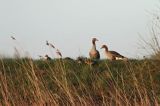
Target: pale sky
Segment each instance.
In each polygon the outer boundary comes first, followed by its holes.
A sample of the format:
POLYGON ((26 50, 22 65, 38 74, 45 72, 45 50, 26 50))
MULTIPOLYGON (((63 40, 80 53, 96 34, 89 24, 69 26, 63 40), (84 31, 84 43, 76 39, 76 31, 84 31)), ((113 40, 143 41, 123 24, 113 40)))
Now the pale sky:
POLYGON ((133 58, 142 55, 139 47, 138 42, 140 38, 138 34, 139 33, 145 37, 148 32, 148 26, 152 20, 152 19, 147 11, 154 11, 159 4, 158 0, 0 0, 0 54, 13 55, 14 50, 14 46, 16 46, 20 52, 27 51, 32 57, 37 58, 38 55, 43 55, 47 54, 55 56, 55 51, 50 49, 45 45, 45 41, 47 40, 54 44, 62 53, 64 57, 72 57, 74 58, 80 55, 87 56, 88 58, 88 53, 91 47, 91 38, 95 37, 100 40, 97 43, 97 49, 100 51, 102 59, 104 56, 103 52, 100 48, 102 44, 107 44, 110 50, 114 50, 128 57, 133 58), (10 39, 10 36, 15 36, 18 41, 14 42, 10 39))

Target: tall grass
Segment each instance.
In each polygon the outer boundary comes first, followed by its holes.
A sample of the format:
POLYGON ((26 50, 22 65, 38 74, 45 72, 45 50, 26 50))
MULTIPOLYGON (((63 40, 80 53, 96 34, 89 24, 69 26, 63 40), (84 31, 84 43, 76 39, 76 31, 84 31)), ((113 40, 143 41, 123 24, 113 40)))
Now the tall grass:
POLYGON ((93 66, 90 66, 86 64, 79 64, 74 60, 60 59, 49 61, 34 60, 25 58, 27 59, 1 59, 0 67, 0 103, 2 106, 6 105, 7 106, 14 105, 12 106, 24 105, 28 106, 33 105, 77 105, 87 106, 92 105, 100 105, 113 106, 117 105, 126 106, 150 106, 148 105, 158 106, 160 97, 160 70, 160 61, 152 60, 129 60, 128 64, 121 61, 116 61, 112 62, 104 60, 93 66))

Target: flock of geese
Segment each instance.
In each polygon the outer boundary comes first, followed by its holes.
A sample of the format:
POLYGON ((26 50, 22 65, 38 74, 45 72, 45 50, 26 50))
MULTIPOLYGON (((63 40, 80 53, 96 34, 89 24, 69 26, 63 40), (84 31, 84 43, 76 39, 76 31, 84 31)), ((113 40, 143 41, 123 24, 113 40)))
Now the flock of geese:
MULTIPOLYGON (((80 62, 84 61, 85 63, 89 63, 91 62, 100 60, 100 54, 96 47, 96 41, 98 41, 98 39, 96 38, 92 38, 92 47, 89 53, 90 59, 88 60, 87 58, 83 58, 83 59, 79 57, 76 59, 80 62), (83 60, 84 59, 86 60, 83 60)), ((112 60, 121 60, 128 61, 128 58, 123 56, 124 55, 122 55, 115 51, 109 51, 108 47, 106 46, 108 45, 102 45, 101 49, 104 49, 104 53, 107 59, 112 60)), ((59 49, 55 48, 55 47, 51 42, 50 44, 47 40, 46 42, 46 45, 53 48, 54 49, 56 49, 56 53, 60 59, 61 57, 62 59, 62 55, 59 49)), ((53 59, 46 54, 43 58, 43 56, 39 56, 39 57, 47 60, 49 60, 53 59)), ((12 36, 11 35, 12 40, 16 40, 16 38, 12 36)))

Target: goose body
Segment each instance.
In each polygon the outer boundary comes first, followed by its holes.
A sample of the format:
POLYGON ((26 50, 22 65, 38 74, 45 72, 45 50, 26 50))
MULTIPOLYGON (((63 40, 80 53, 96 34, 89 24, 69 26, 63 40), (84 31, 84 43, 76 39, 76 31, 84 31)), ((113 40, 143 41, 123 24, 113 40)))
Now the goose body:
POLYGON ((93 59, 100 59, 100 55, 98 50, 94 49, 91 49, 91 51, 89 53, 90 58, 93 59))
POLYGON ((90 58, 93 59, 97 59, 95 60, 100 59, 100 55, 98 50, 96 48, 96 43, 94 42, 99 41, 95 38, 93 38, 92 41, 92 47, 89 53, 90 58))
POLYGON ((106 45, 102 45, 101 49, 104 48, 105 49, 105 53, 106 57, 110 60, 127 60, 127 58, 115 51, 109 51, 107 46, 106 45))

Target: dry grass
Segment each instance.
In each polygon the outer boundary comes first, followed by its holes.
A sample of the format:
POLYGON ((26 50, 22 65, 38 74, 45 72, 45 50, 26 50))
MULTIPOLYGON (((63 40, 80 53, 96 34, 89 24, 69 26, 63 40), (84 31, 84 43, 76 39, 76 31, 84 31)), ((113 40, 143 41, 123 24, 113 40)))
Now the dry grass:
POLYGON ((47 105, 76 105, 87 106, 100 105, 113 106, 117 105, 124 106, 150 106, 148 105, 158 106, 159 102, 160 94, 160 72, 159 61, 147 60, 130 60, 127 64, 122 61, 111 62, 103 60, 91 67, 85 64, 78 64, 75 60, 70 60, 60 59, 47 62, 43 61, 27 59, 1 59, 0 67, 0 104, 8 106, 12 105, 14 106, 25 105, 32 106, 47 105))

